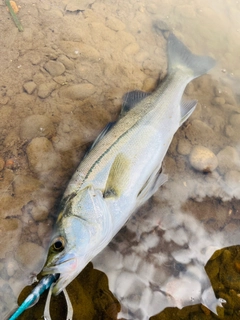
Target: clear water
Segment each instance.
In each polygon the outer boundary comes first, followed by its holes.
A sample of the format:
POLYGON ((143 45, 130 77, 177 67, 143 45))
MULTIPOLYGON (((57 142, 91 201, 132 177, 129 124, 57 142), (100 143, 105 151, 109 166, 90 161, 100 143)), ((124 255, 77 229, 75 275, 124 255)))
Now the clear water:
MULTIPOLYGON (((56 207, 67 183, 87 148, 107 123, 116 119, 121 107, 121 98, 126 91, 137 89, 149 91, 154 89, 158 80, 165 76, 167 63, 165 33, 169 29, 195 53, 211 55, 216 59, 217 65, 210 73, 192 82, 186 89, 186 98, 199 100, 197 109, 175 136, 164 163, 164 172, 168 173, 170 179, 153 197, 127 224, 111 243, 94 261, 94 267, 104 271, 108 278, 112 293, 108 290, 106 276, 90 267, 68 289, 75 305, 75 319, 117 319, 146 319, 168 307, 175 306, 179 308, 204 302, 204 290, 207 294, 207 305, 213 296, 207 290, 211 287, 204 266, 216 249, 239 244, 240 154, 240 70, 239 63, 240 41, 240 3, 236 1, 135 1, 40 1, 34 2, 23 0, 16 3, 20 6, 18 15, 24 27, 24 32, 18 32, 4 5, 0 7, 1 26, 0 103, 0 170, 0 204, 0 309, 1 319, 7 316, 16 305, 18 295, 24 287, 32 282, 41 269, 45 258, 56 207), (205 173, 195 170, 190 162, 190 155, 194 147, 199 145, 211 150, 217 157, 219 166, 211 173, 205 173), (85 282, 86 275, 90 276, 91 291, 85 282), (117 316, 119 305, 112 292, 121 304, 122 311, 117 316)), ((239 293, 238 283, 239 261, 237 252, 228 250, 211 259, 211 266, 220 261, 220 267, 209 267, 222 283, 214 288, 217 296, 233 304, 230 298, 239 293), (231 275, 232 282, 225 279, 226 273, 231 275)), ((40 303, 21 318, 41 319, 44 296, 40 303)), ((52 316, 58 318, 59 305, 64 305, 60 297, 53 302, 52 316)), ((237 313, 226 304, 224 317, 238 317, 237 313)), ((169 319, 176 315, 176 309, 167 309, 169 319)), ((198 317, 208 316, 207 311, 200 308, 198 317)), ((158 319, 166 319, 166 314, 161 314, 158 319)))

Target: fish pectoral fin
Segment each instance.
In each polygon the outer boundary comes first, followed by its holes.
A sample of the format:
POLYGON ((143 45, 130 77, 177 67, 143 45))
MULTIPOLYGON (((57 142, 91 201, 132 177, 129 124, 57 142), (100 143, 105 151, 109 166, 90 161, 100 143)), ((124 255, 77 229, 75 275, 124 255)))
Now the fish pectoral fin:
POLYGON ((121 115, 123 115, 133 108, 137 103, 141 101, 146 97, 150 95, 151 93, 144 92, 140 90, 135 90, 133 91, 127 92, 123 97, 123 102, 122 106, 121 115))
POLYGON ((180 126, 188 119, 195 109, 195 108, 197 104, 197 100, 192 100, 190 101, 181 101, 180 109, 181 111, 181 117, 180 126))
POLYGON ((159 188, 162 185, 168 180, 168 175, 165 174, 161 172, 161 168, 159 171, 159 169, 154 171, 147 181, 144 186, 139 193, 137 199, 137 204, 138 208, 140 206, 150 198, 159 188))
POLYGON ((116 157, 111 167, 106 184, 103 194, 103 198, 119 197, 122 193, 124 189, 126 182, 129 178, 130 161, 125 154, 121 153, 119 153, 116 157))

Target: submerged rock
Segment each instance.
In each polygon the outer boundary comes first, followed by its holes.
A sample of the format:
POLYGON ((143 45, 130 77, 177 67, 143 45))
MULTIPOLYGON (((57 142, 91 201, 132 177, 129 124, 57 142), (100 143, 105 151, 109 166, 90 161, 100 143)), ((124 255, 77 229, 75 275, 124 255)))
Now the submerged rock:
POLYGON ((29 144, 27 148, 27 153, 29 164, 32 170, 36 173, 41 174, 45 174, 57 167, 58 161, 58 157, 56 153, 53 148, 52 144, 47 138, 43 137, 37 137, 39 138, 34 138, 29 144))
POLYGON ((233 170, 240 169, 240 159, 238 153, 236 149, 230 146, 227 146, 218 153, 217 156, 219 164, 219 169, 221 173, 225 173, 230 170, 233 170))
POLYGON ((54 77, 58 76, 64 73, 65 71, 65 67, 62 62, 57 61, 53 61, 51 60, 47 62, 44 66, 45 69, 54 77))
POLYGON ((193 168, 199 171, 207 173, 212 171, 215 170, 218 165, 218 160, 214 153, 209 149, 205 147, 201 146, 195 146, 192 150, 189 157, 190 164, 191 164, 193 168))
POLYGON ((45 137, 49 138, 53 136, 55 132, 55 129, 53 124, 50 118, 44 115, 32 115, 28 117, 22 122, 20 129, 20 137, 25 140, 26 139, 32 139, 36 137, 45 137))

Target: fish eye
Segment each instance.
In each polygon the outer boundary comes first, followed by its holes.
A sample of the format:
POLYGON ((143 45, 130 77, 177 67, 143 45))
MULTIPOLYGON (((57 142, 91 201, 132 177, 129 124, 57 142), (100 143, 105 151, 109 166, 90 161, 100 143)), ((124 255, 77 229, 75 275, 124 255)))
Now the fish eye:
POLYGON ((65 247, 65 239, 62 237, 58 237, 54 242, 52 245, 53 249, 56 251, 57 251, 61 252, 65 247))

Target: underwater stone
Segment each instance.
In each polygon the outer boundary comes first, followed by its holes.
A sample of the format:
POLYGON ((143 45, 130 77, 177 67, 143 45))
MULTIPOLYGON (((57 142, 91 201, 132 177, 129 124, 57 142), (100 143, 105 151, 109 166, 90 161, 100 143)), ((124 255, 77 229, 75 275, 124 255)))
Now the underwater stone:
POLYGON ((199 120, 194 120, 190 123, 189 127, 186 128, 185 132, 186 136, 192 144, 198 144, 200 145, 203 140, 206 145, 207 143, 207 146, 215 145, 216 143, 216 137, 214 132, 211 127, 210 127, 205 123, 199 120))
POLYGON ((191 151, 191 145, 189 141, 187 140, 179 140, 177 147, 177 150, 179 154, 184 155, 188 155, 191 151))
POLYGON ((74 69, 74 64, 69 58, 64 55, 60 55, 62 56, 58 57, 58 61, 62 63, 65 67, 66 69, 70 70, 74 69))
POLYGON ((23 120, 20 129, 20 137, 25 140, 25 139, 29 140, 34 138, 37 137, 45 137, 49 138, 53 136, 55 132, 55 128, 50 118, 44 115, 32 115, 23 120))
POLYGON ((43 83, 39 85, 38 90, 38 96, 43 99, 48 97, 56 87, 56 83, 54 82, 50 82, 46 83, 43 83))
POLYGON ((95 88, 92 84, 88 83, 84 83, 82 84, 78 84, 67 87, 62 89, 61 91, 61 95, 64 97, 75 100, 78 100, 86 98, 93 94, 95 92, 95 88))
POLYGON ((25 91, 29 94, 32 94, 36 88, 37 86, 33 81, 29 81, 29 82, 24 83, 23 87, 25 91))
POLYGON ((37 271, 41 264, 42 263, 45 251, 43 248, 35 243, 31 242, 25 242, 20 244, 15 253, 15 257, 18 262, 25 268, 33 271, 37 271))
POLYGON ((219 169, 221 173, 225 173, 230 170, 235 170, 240 168, 240 159, 238 153, 236 149, 230 146, 227 146, 218 153, 217 156, 219 165, 219 169))
POLYGON ((218 160, 214 153, 209 149, 205 147, 201 146, 195 146, 192 150, 189 157, 190 164, 191 164, 193 168, 199 171, 204 172, 211 172, 217 168, 218 164, 218 160))
POLYGON ((51 60, 47 62, 44 66, 45 69, 54 77, 58 76, 64 73, 65 71, 65 67, 62 63, 58 61, 53 61, 51 60))
POLYGON ((27 154, 29 163, 32 170, 37 173, 40 174, 48 173, 48 172, 57 167, 58 159, 57 155, 53 148, 52 144, 47 138, 43 137, 37 137, 39 138, 34 138, 29 144, 27 148, 27 154))

